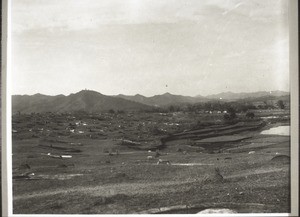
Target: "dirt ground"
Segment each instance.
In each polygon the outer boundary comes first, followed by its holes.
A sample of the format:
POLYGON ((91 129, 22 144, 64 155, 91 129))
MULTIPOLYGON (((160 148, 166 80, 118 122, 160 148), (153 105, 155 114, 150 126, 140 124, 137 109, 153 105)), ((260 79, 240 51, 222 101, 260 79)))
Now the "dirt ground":
MULTIPOLYGON (((290 125, 285 112, 274 118, 259 119, 255 121, 264 121, 265 125, 258 129, 247 130, 249 120, 242 120, 246 127, 243 132, 231 131, 233 124, 226 125, 220 124, 221 116, 199 117, 194 114, 179 114, 95 114, 91 115, 51 114, 15 115, 13 119, 13 210, 14 214, 71 214, 80 213, 84 214, 137 213, 195 213, 208 208, 229 208, 241 213, 286 213, 290 211, 290 161, 290 136, 262 135, 261 131, 276 126, 290 125), (181 132, 187 133, 197 130, 197 139, 183 138, 181 132), (176 139, 168 141, 162 146, 160 139, 177 134, 176 139), (214 133, 222 133, 221 128, 226 130, 226 136, 214 137, 214 133), (206 129, 214 129, 213 132, 202 134, 206 129), (157 165, 160 158, 163 162, 157 165)), ((242 129, 237 124, 235 129, 242 129)))

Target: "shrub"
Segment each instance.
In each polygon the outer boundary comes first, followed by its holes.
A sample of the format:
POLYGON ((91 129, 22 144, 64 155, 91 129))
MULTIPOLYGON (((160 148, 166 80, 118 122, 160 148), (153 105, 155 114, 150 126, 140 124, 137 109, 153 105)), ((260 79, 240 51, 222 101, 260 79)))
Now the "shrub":
POLYGON ((250 112, 246 113, 246 118, 249 118, 253 119, 255 117, 254 113, 250 112))

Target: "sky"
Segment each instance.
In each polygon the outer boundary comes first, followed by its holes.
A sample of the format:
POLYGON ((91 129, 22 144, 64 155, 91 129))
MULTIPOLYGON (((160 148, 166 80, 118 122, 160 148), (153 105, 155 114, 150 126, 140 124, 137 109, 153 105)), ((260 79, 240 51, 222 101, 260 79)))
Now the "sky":
POLYGON ((284 0, 103 0, 14 0, 11 7, 12 69, 12 94, 33 94, 38 93, 53 95, 74 93, 84 89, 94 90, 107 95, 125 94, 130 95, 141 94, 147 96, 168 93, 193 96, 214 94, 222 92, 247 92, 281 90, 289 92, 288 7, 288 1, 284 0))

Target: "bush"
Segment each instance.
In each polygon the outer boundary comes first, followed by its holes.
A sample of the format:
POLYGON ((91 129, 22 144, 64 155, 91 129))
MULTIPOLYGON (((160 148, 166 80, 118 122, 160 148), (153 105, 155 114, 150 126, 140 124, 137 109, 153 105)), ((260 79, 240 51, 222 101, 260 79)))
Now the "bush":
POLYGON ((281 100, 280 99, 277 103, 277 104, 280 109, 284 109, 285 107, 284 102, 281 100))
POLYGON ((224 117, 223 115, 224 120, 229 121, 230 121, 236 118, 237 116, 236 117, 236 112, 234 108, 230 107, 227 111, 228 112, 224 114, 224 117))
POLYGON ((249 118, 253 119, 255 117, 254 113, 250 112, 246 113, 246 118, 249 118))

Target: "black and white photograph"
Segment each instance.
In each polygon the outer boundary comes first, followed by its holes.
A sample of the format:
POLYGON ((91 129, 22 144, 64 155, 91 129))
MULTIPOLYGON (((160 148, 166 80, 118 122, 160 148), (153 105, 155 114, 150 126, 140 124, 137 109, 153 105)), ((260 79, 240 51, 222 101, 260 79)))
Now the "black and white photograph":
POLYGON ((291 143, 291 97, 289 0, 284 0, 62 0, 11 0, 9 4, 9 26, 8 31, 9 57, 7 93, 11 103, 8 115, 7 135, 8 165, 8 202, 11 215, 79 214, 84 216, 103 214, 194 214, 201 215, 276 214, 287 217, 291 210, 291 147, 297 143, 291 143))

